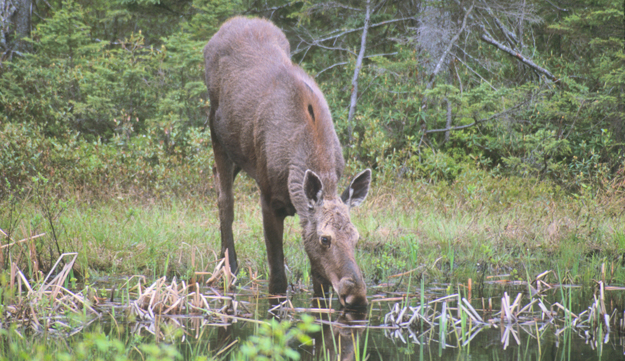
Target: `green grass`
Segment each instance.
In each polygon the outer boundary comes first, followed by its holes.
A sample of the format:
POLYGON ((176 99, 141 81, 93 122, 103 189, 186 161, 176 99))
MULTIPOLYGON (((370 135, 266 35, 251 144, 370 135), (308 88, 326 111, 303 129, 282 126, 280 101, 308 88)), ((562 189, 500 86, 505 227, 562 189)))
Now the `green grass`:
MULTIPOLYGON (((486 267, 486 275, 508 273, 514 270, 525 277, 527 270, 537 273, 557 267, 575 283, 597 278, 602 264, 606 263, 610 279, 616 282, 625 282, 622 264, 625 247, 625 216, 618 209, 623 206, 623 198, 607 195, 568 195, 549 183, 517 178, 500 178, 476 171, 462 176, 454 184, 375 180, 367 201, 352 212, 352 219, 362 235, 355 254, 368 283, 386 282, 389 276, 418 268, 432 280, 463 282, 468 278, 476 278, 481 267, 486 267)), ((51 230, 53 224, 61 252, 79 252, 77 276, 92 277, 138 274, 156 278, 166 274, 189 278, 197 271, 212 271, 219 254, 220 245, 218 215, 214 193, 204 197, 139 199, 129 196, 119 196, 106 199, 85 199, 75 196, 71 200, 43 199, 32 196, 25 201, 0 210, 0 228, 11 231, 13 241, 46 232, 45 236, 4 249, 4 270, 8 268, 9 257, 32 276, 36 269, 45 269, 58 256, 51 230), (56 217, 46 217, 42 204, 58 210, 56 217)), ((252 181, 244 176, 236 181, 234 235, 243 278, 251 272, 268 277, 258 194, 252 181)), ((309 282, 307 256, 302 248, 298 217, 288 217, 285 226, 285 251, 291 283, 309 282)))

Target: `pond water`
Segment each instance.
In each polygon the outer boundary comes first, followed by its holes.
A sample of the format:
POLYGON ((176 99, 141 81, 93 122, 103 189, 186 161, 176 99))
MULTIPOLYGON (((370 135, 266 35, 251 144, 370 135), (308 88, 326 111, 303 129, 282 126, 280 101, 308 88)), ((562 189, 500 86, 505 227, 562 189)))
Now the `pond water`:
MULTIPOLYGON (((572 286, 554 287, 530 298, 527 285, 522 283, 485 283, 479 291, 473 289, 473 298, 449 294, 458 291, 465 293, 460 287, 443 284, 429 285, 423 293, 413 290, 406 298, 406 292, 381 286, 369 288, 370 306, 366 312, 351 312, 342 310, 336 299, 331 300, 333 308, 318 308, 319 304, 307 290, 293 291, 286 300, 269 298, 263 286, 238 288, 233 294, 221 295, 218 290, 207 288, 201 290, 205 295, 213 295, 211 308, 220 316, 157 316, 151 320, 129 319, 117 316, 114 323, 104 317, 97 321, 119 329, 120 323, 127 336, 138 333, 146 337, 168 341, 168 337, 181 330, 185 337, 175 342, 186 359, 203 353, 213 355, 221 349, 225 355, 257 332, 259 325, 254 320, 276 319, 298 321, 303 313, 312 314, 323 329, 312 335, 314 346, 290 345, 300 353, 302 360, 353 360, 358 359, 379 360, 625 360, 625 336, 622 325, 625 307, 625 292, 621 289, 595 289, 572 286), (593 315, 593 305, 595 310, 604 307, 609 317, 593 315)), ((111 304, 101 304, 103 308, 120 306, 120 300, 116 299, 111 304)), ((116 315, 124 314, 122 306, 116 315)))
POLYGON ((235 350, 251 336, 258 334, 259 324, 271 319, 298 321, 303 314, 311 314, 322 329, 312 335, 313 345, 301 345, 294 341, 289 346, 298 351, 302 360, 620 360, 625 360, 625 288, 597 286, 585 288, 573 285, 555 286, 542 282, 538 289, 521 282, 485 282, 472 290, 462 285, 422 283, 420 289, 390 285, 369 287, 369 308, 359 312, 342 310, 336 298, 326 301, 314 299, 309 291, 301 288, 291 291, 287 298, 278 299, 267 296, 267 291, 262 282, 238 288, 224 295, 220 289, 201 286, 198 294, 188 291, 193 288, 175 281, 139 285, 133 292, 126 280, 103 279, 91 285, 103 295, 96 307, 100 316, 86 323, 63 328, 69 322, 61 321, 44 332, 35 333, 34 337, 79 337, 84 332, 100 330, 126 340, 141 334, 144 341, 173 343, 187 360, 199 355, 229 359, 229 352, 235 350), (164 300, 168 298, 171 306, 156 307, 156 299, 164 300), (161 287, 160 295, 148 293, 161 287), (185 296, 172 296, 187 289, 185 296), (193 309, 192 304, 204 306, 193 309), (181 308, 181 301, 188 303, 181 308))

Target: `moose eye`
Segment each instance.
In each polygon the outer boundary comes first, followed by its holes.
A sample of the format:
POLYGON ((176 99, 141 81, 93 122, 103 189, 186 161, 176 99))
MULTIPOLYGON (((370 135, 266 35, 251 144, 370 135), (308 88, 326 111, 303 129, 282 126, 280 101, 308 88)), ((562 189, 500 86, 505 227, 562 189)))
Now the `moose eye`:
POLYGON ((324 246, 329 247, 331 244, 331 237, 327 236, 322 236, 320 239, 321 244, 324 246))

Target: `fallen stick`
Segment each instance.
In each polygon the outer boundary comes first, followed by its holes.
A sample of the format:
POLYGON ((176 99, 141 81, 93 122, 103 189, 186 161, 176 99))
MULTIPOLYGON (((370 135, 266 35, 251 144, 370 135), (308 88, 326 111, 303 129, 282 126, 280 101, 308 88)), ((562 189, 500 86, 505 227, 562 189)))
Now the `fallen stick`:
MULTIPOLYGON (((4 245, 0 246, 0 249, 3 249, 12 246, 16 244, 34 239, 44 236, 47 233, 43 233, 33 236, 17 241, 4 245)), ((2 233, 5 237, 7 236, 6 233, 2 232, 2 233)))
POLYGON ((392 275, 387 278, 392 279, 390 278, 395 278, 407 275, 416 271, 420 270, 424 268, 424 266, 419 266, 421 267, 418 267, 409 271, 393 275, 392 275))

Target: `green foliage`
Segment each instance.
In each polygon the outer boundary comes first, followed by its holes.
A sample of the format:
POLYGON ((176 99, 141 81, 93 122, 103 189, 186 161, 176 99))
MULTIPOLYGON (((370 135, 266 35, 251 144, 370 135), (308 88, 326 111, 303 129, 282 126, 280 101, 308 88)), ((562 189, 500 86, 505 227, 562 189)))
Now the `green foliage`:
POLYGON ((4 175, 0 189, 5 195, 11 191, 6 184, 11 184, 15 187, 26 184, 33 187, 33 177, 42 176, 64 186, 58 189, 62 193, 74 190, 95 194, 104 194, 117 187, 140 193, 163 192, 206 192, 208 185, 206 181, 212 161, 212 153, 208 131, 197 128, 190 128, 185 135, 186 146, 183 152, 178 144, 171 145, 164 142, 156 130, 134 137, 126 138, 120 135, 115 135, 108 141, 88 141, 75 133, 71 133, 62 139, 44 137, 35 125, 7 123, 0 125, 0 140, 7 140, 0 142, 0 174, 4 175))
POLYGON ((308 334, 320 331, 320 326, 314 323, 314 317, 303 314, 301 322, 294 326, 288 321, 279 322, 273 318, 259 327, 257 334, 249 337, 241 346, 238 352, 233 358, 235 360, 299 360, 300 356, 298 352, 290 346, 293 342, 297 342, 297 345, 312 345, 312 340, 308 334))
POLYGON ((199 40, 203 46, 219 28, 223 22, 243 9, 243 0, 224 0, 220 1, 208 0, 193 0, 192 4, 192 8, 195 14, 190 21, 182 24, 182 28, 196 40, 199 40))
MULTIPOLYGON (((518 61, 481 42, 465 44, 460 56, 434 79, 429 77, 436 56, 414 41, 413 29, 402 21, 369 29, 366 54, 385 54, 366 58, 359 76, 358 108, 350 126, 347 122, 351 82, 361 35, 358 31, 347 34, 335 43, 337 51, 317 46, 301 49, 302 41, 334 34, 335 30, 363 26, 365 13, 352 10, 360 4, 335 6, 323 1, 294 2, 270 1, 262 5, 246 1, 201 0, 169 1, 138 0, 98 1, 67 0, 54 2, 43 18, 37 20, 30 41, 33 52, 3 62, 0 71, 0 172, 6 180, 0 183, 0 192, 7 192, 6 181, 15 186, 32 186, 32 177, 40 174, 72 188, 96 193, 112 189, 138 191, 145 194, 166 194, 190 188, 202 193, 207 190, 205 179, 212 160, 205 116, 209 106, 203 81, 203 46, 226 18, 241 13, 264 14, 262 6, 272 9, 268 14, 292 39, 293 59, 316 77, 325 94, 348 159, 348 173, 367 165, 385 177, 424 179, 428 182, 454 182, 460 174, 479 167, 497 174, 553 179, 574 192, 584 186, 601 187, 623 170, 625 142, 625 69, 625 58, 621 47, 623 4, 614 0, 582 0, 559 18, 548 4, 540 4, 537 11, 547 21, 528 23, 523 53, 555 73, 560 83, 552 84, 519 66, 518 61), (430 132, 447 128, 447 106, 451 106, 451 125, 462 130, 430 132), (352 145, 346 130, 353 128, 352 145)), ((397 4, 375 10, 371 22, 377 23, 410 13, 409 4, 397 4)), ((436 7, 458 12, 455 6, 436 2, 436 7)))
POLYGON ((140 359, 153 361, 162 360, 181 360, 182 356, 174 346, 163 343, 153 343, 142 340, 137 336, 125 341, 115 337, 113 333, 106 334, 102 332, 91 332, 59 342, 55 340, 35 344, 31 336, 25 338, 15 330, 15 325, 7 329, 0 329, 0 337, 3 341, 0 347, 0 360, 47 360, 70 361, 78 360, 93 361, 123 361, 140 359))
MULTIPOLYGON (((182 26, 163 40, 160 46, 147 45, 142 30, 126 34, 122 39, 100 40, 93 36, 99 24, 91 13, 74 1, 65 1, 51 17, 38 25, 32 35, 33 53, 9 63, 0 73, 0 98, 2 106, 0 133, 2 140, 0 170, 13 184, 28 184, 31 176, 41 173, 71 182, 73 186, 91 188, 99 184, 148 185, 155 181, 156 189, 162 188, 158 180, 169 182, 170 176, 186 173, 184 169, 172 169, 194 158, 193 164, 181 166, 199 177, 211 163, 208 139, 203 131, 208 104, 204 99, 202 48, 207 39, 198 39, 182 26)), ((215 16, 211 23, 214 30, 225 17, 222 11, 222 17, 215 16)), ((234 4, 225 2, 227 9, 233 10, 234 4)), ((114 6, 106 10, 115 13, 114 6)))

